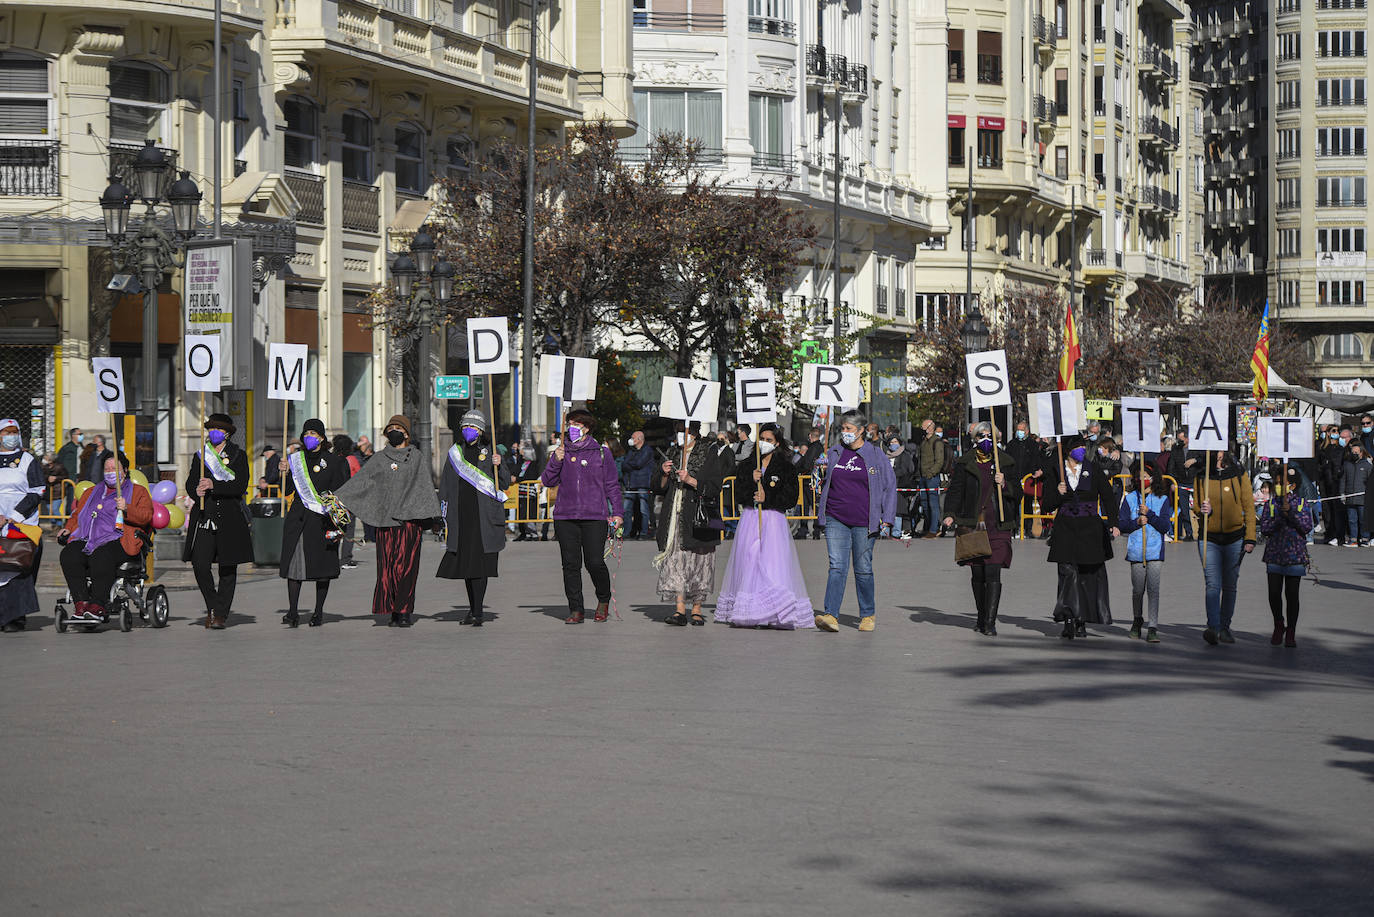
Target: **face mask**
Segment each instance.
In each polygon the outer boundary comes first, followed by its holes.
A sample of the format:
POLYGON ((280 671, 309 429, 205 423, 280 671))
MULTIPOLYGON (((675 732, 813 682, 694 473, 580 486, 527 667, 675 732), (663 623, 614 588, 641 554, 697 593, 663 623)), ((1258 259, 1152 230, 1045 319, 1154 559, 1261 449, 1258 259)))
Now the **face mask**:
POLYGON ((569 428, 568 433, 568 440, 572 443, 576 443, 580 441, 584 432, 580 427, 574 426, 569 428))
POLYGON ((893 454, 901 453, 902 448, 900 441, 894 441, 888 444, 888 451, 893 454))
POLYGON ((522 452, 523 459, 531 461, 534 460, 536 454, 534 448, 524 448, 522 452))
POLYGON ((1374 427, 1368 426, 1363 426, 1361 429, 1363 434, 1368 434, 1374 431, 1374 427))
POLYGON ((858 434, 851 432, 843 432, 841 435, 842 442, 847 445, 852 445, 858 440, 858 434))
POLYGON ((1081 463, 1084 459, 1086 455, 1086 448, 1080 446, 1072 449, 1069 454, 1072 459, 1076 462, 1081 463))
POLYGON ((991 453, 992 449, 992 442, 990 436, 989 438, 981 439, 977 442, 977 447, 979 451, 985 454, 991 453))
POLYGON ((773 443, 765 441, 761 441, 759 444, 759 451, 762 456, 766 456, 772 453, 777 446, 773 443))
POLYGON ((480 431, 472 427, 463 427, 460 431, 465 442, 472 443, 476 441, 480 435, 480 431))
POLYGON ((405 441, 406 436, 404 432, 400 430, 391 430, 384 433, 389 444, 394 447, 400 447, 405 441))
POLYGON ((1109 455, 1106 449, 1099 449, 1098 452, 1099 456, 1105 458, 1109 455))
POLYGON ((1027 431, 1021 430, 1015 430, 1015 438, 1018 440, 1025 440, 1027 436, 1027 431))
POLYGON ((108 486, 112 487, 116 486, 118 479, 116 472, 108 472, 103 474, 104 481, 108 486))
POLYGON ((1087 438, 1089 441, 1096 442, 1099 437, 1099 434, 1089 434, 1087 438))
POLYGON ((1335 440, 1339 438, 1339 434, 1334 432, 1330 434, 1330 439, 1335 440))
POLYGON ((210 429, 207 437, 211 444, 217 446, 223 444, 227 437, 227 432, 220 429, 210 429))
POLYGON ((942 439, 943 437, 943 433, 942 431, 938 431, 933 435, 937 438, 942 439))
MULTIPOLYGON (((75 438, 75 443, 79 444, 83 443, 84 439, 84 434, 77 434, 75 438)), ((1368 428, 1366 428, 1366 432, 1368 432, 1368 428)))
POLYGON ((680 447, 685 445, 686 438, 686 434, 682 432, 678 432, 676 435, 676 444, 680 447))
POLYGON ((302 442, 306 450, 313 452, 321 445, 322 439, 315 435, 311 434, 307 434, 302 437, 302 442))

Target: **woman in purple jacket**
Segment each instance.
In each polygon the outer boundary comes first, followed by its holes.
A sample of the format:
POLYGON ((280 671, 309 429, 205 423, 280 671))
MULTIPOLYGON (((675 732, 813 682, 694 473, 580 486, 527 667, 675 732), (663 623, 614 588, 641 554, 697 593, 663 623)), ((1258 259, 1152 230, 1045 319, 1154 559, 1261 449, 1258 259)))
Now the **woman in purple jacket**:
POLYGON ((553 452, 541 477, 544 487, 559 489, 553 515, 556 538, 559 542, 565 589, 569 607, 566 624, 581 624, 585 619, 582 573, 583 564, 591 576, 598 602, 594 620, 601 623, 607 620, 612 596, 610 573, 603 556, 609 525, 618 528, 622 523, 622 495, 615 459, 609 448, 598 443, 591 435, 596 419, 584 409, 569 413, 566 438, 553 452))
POLYGON ((1308 565, 1307 536, 1314 526, 1312 511, 1297 493, 1302 482, 1299 469, 1295 466, 1288 468, 1283 495, 1270 500, 1261 511, 1259 526, 1266 539, 1263 560, 1266 565, 1270 608, 1275 623, 1270 645, 1296 647, 1295 631, 1299 612, 1299 588, 1308 565), (1287 617, 1285 622, 1284 609, 1286 597, 1287 617))

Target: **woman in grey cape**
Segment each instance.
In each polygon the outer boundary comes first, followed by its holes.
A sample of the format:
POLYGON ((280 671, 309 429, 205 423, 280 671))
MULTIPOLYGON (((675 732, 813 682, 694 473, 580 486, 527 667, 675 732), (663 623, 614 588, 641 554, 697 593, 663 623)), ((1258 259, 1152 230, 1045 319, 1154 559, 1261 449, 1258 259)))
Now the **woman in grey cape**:
POLYGON ((442 514, 433 485, 428 458, 410 443, 410 423, 404 416, 394 415, 383 430, 387 445, 376 452, 359 473, 342 485, 335 493, 338 502, 376 530, 377 577, 373 600, 373 614, 389 614, 389 626, 408 627, 412 625, 422 535, 442 514))
POLYGON ((511 484, 511 471, 500 459, 490 440, 487 420, 480 411, 472 410, 464 414, 460 423, 459 437, 449 451, 442 466, 439 493, 446 531, 446 551, 436 574, 440 578, 465 580, 470 612, 462 623, 479 627, 483 622, 483 603, 488 579, 497 577, 499 553, 505 546, 505 490, 511 484))

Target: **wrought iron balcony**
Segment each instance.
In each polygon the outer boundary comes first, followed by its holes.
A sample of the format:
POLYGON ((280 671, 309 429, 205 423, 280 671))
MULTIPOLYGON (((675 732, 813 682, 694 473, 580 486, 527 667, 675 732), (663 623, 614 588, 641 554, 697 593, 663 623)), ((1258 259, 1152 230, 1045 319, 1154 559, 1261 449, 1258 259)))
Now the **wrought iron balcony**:
POLYGON ((285 182, 299 202, 300 208, 297 213, 297 222, 312 225, 323 225, 325 218, 325 185, 323 177, 307 172, 284 170, 285 182))
POLYGON ((826 52, 824 46, 819 44, 809 44, 806 49, 805 59, 806 75, 825 78, 828 73, 826 52))
POLYGON ((724 30, 726 21, 725 14, 681 12, 634 11, 633 16, 634 27, 640 29, 653 29, 673 31, 707 31, 718 32, 724 30))
POLYGON ((59 194, 59 180, 58 165, 60 146, 58 141, 5 139, 0 141, 0 196, 13 197, 55 196, 59 194))
POLYGON ((789 20, 770 17, 750 15, 748 19, 748 28, 751 33, 772 36, 792 38, 796 36, 796 24, 789 20))

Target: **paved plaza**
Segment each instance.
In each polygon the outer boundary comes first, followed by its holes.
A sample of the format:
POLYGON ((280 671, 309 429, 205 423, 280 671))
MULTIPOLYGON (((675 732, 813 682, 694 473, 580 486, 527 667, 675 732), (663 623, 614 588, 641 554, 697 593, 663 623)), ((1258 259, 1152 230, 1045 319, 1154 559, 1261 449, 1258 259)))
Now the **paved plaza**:
MULTIPOLYGON (((488 595, 488 626, 460 627, 462 584, 432 579, 440 547, 426 542, 417 626, 408 631, 376 626, 367 613, 374 581, 371 551, 334 586, 324 629, 283 629, 284 584, 272 578, 243 584, 227 632, 200 629, 197 592, 175 591, 169 629, 58 635, 46 610, 36 630, 0 639, 1 731, 8 778, 0 806, 0 911, 12 915, 886 915, 1370 915, 1374 904, 1374 551, 1315 547, 1319 584, 1305 580, 1298 649, 1273 648, 1259 555, 1244 562, 1235 646, 1208 647, 1201 639, 1201 578, 1193 545, 1171 546, 1165 571, 1162 645, 1129 640, 1129 584, 1124 560, 1110 565, 1116 625, 1087 641, 1061 642, 1049 617, 1055 581, 1042 542, 1017 543, 996 639, 974 635, 967 574, 953 566, 950 540, 877 546, 878 631, 859 634, 851 581, 840 634, 663 627, 647 542, 627 544, 617 581, 620 620, 566 627, 555 543, 510 544, 488 595)), ((822 597, 827 563, 822 542, 799 545, 813 602, 822 597)))

